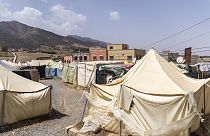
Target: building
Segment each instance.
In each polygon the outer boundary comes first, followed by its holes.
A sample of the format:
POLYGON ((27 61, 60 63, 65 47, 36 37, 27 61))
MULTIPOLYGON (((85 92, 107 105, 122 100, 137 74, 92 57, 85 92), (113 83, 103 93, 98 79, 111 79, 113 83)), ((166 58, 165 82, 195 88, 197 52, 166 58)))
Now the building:
POLYGON ((75 50, 77 51, 72 51, 71 53, 72 57, 72 61, 82 62, 89 61, 89 50, 75 50))
POLYGON ((138 60, 142 58, 145 54, 145 50, 137 49, 129 49, 129 46, 126 44, 109 44, 111 45, 107 45, 108 59, 109 60, 116 60, 123 61, 127 60, 131 62, 134 59, 138 60))
POLYGON ((89 60, 92 61, 103 61, 107 60, 107 52, 106 48, 89 48, 89 60))
POLYGON ((169 60, 169 56, 170 50, 165 50, 161 52, 163 53, 159 55, 163 56, 162 57, 168 61, 169 60))
POLYGON ((71 63, 72 61, 72 56, 68 55, 66 56, 64 56, 64 63, 71 63))

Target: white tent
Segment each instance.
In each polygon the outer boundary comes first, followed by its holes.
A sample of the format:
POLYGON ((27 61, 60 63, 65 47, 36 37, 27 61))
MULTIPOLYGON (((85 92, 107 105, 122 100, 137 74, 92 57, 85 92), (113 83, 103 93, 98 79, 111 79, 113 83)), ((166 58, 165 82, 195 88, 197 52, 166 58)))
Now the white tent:
POLYGON ((46 114, 50 113, 51 109, 51 87, 49 86, 44 85, 40 83, 29 80, 18 75, 6 69, 1 65, 0 66, 0 125, 9 124, 20 121, 26 119, 46 114))
POLYGON ((96 76, 96 70, 97 65, 113 64, 118 64, 123 62, 120 61, 92 61, 88 62, 79 62, 77 65, 77 83, 79 86, 86 87, 89 85, 93 82, 94 83, 96 76))
POLYGON ((29 62, 29 65, 32 66, 39 66, 48 65, 54 62, 53 60, 31 60, 31 62, 29 62))
POLYGON ((76 78, 77 74, 76 70, 77 72, 77 62, 73 62, 69 64, 64 64, 64 65, 62 73, 62 81, 67 83, 76 84, 77 84, 76 78))
POLYGON ((89 103, 86 110, 86 115, 84 119, 85 124, 81 131, 90 130, 91 126, 99 126, 111 132, 118 133, 122 130, 122 126, 124 126, 123 132, 132 135, 153 136, 158 135, 188 135, 189 131, 195 131, 199 126, 199 116, 202 110, 206 113, 210 113, 210 104, 208 97, 210 97, 209 80, 198 80, 190 78, 186 76, 176 69, 169 63, 158 55, 155 51, 151 49, 127 74, 114 82, 112 84, 104 85, 93 84, 90 89, 90 93, 85 93, 89 103))
POLYGON ((188 71, 184 69, 180 68, 175 64, 172 62, 169 63, 176 69, 182 73, 188 73, 188 71))

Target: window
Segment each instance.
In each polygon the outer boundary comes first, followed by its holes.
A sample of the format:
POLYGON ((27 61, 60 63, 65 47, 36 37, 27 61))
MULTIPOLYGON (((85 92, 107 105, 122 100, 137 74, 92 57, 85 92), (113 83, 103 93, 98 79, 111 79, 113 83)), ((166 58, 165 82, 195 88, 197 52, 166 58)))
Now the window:
POLYGON ((75 55, 74 60, 77 61, 78 57, 76 56, 75 55))
POLYGON ((104 56, 100 56, 100 60, 104 60, 104 56))
POLYGON ((79 56, 79 60, 82 61, 82 56, 79 56))
POLYGON ((132 60, 132 56, 127 56, 127 60, 132 60))
POLYGON ((109 60, 114 60, 114 56, 109 56, 109 60))
POLYGON ((93 61, 96 61, 97 59, 97 57, 95 56, 93 56, 93 61))
POLYGON ((110 46, 110 49, 113 49, 113 46, 110 46))
POLYGON ((124 46, 125 51, 127 48, 128 50, 127 46, 124 46))
POLYGON ((84 56, 84 60, 87 61, 87 56, 84 56))
POLYGON ((140 58, 137 54, 136 57, 137 60, 140 59, 140 58))

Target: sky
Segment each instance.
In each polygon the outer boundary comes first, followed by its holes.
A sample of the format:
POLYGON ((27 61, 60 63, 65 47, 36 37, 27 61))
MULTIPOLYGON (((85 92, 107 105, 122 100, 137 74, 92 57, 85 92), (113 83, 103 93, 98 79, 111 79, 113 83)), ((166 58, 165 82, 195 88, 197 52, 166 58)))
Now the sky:
MULTIPOLYGON (((0 0, 0 21, 6 21, 15 20, 26 24, 32 26, 38 27, 64 36, 69 35, 77 35, 89 37, 111 43, 125 43, 129 44, 130 48, 141 48, 145 49, 154 48, 159 51, 165 50, 169 50, 173 51, 182 50, 187 47, 192 47, 194 48, 210 46, 210 19, 203 23, 186 31, 152 46, 147 46, 153 43, 173 34, 210 17, 210 0, 0 0)), ((199 54, 210 55, 210 51, 202 51, 205 50, 210 50, 210 48, 205 48, 200 50, 198 49, 193 51, 194 54, 199 54)))

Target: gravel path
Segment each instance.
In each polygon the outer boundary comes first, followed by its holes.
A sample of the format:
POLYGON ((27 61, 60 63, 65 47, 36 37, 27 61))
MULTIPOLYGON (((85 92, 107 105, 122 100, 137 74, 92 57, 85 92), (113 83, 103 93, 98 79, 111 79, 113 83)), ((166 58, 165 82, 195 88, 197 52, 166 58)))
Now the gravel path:
POLYGON ((34 118, 34 119, 25 120, 11 125, 5 126, 6 127, 0 129, 0 136, 60 136, 64 135, 65 126, 66 127, 77 122, 81 120, 84 107, 85 100, 83 96, 82 98, 83 91, 77 91, 69 84, 65 84, 59 79, 50 79, 48 80, 42 80, 41 82, 47 85, 53 85, 52 102, 53 106, 52 117, 50 118, 47 116, 34 118))

